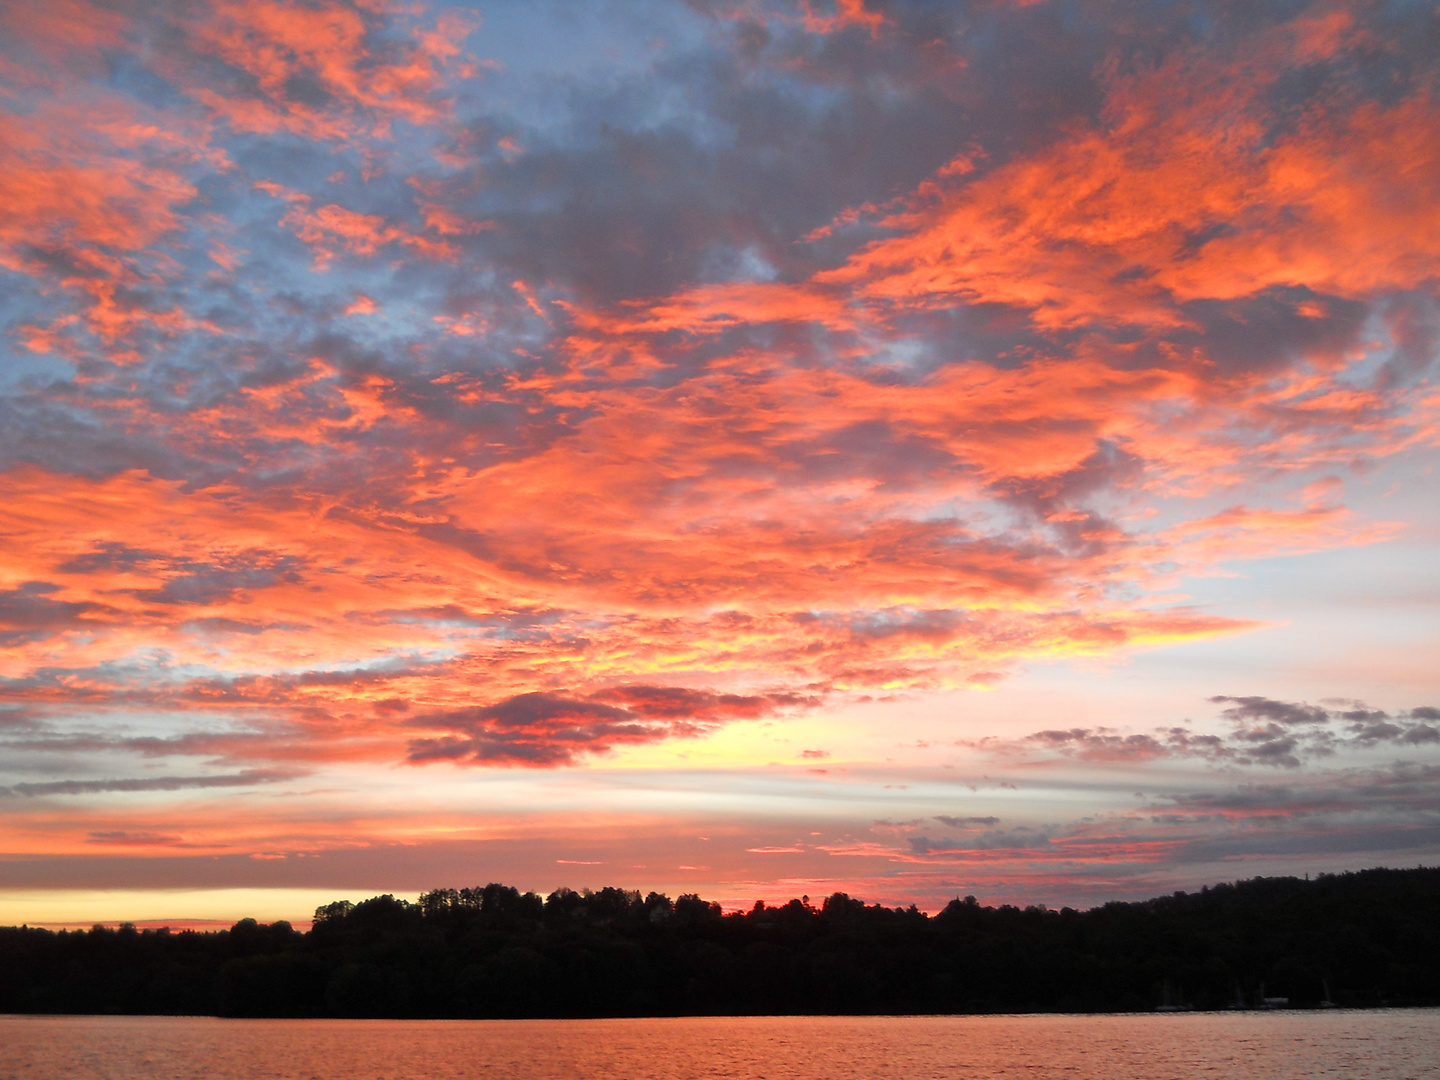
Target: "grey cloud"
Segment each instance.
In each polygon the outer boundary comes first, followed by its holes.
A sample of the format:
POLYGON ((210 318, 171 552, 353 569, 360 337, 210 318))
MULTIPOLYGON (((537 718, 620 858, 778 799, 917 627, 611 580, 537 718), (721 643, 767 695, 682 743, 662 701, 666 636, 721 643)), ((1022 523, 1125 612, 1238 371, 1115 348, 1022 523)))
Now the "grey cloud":
POLYGON ((1341 708, 1328 709, 1313 705, 1287 702, 1256 696, 1219 696, 1208 699, 1215 703, 1234 703, 1221 714, 1237 724, 1232 740, 1246 745, 1239 761, 1244 764, 1247 755, 1255 763, 1297 767, 1301 757, 1330 755, 1348 746, 1369 747, 1385 743, 1417 745, 1440 740, 1440 732, 1423 722, 1438 710, 1423 706, 1394 716, 1356 701, 1339 703, 1341 708), (1343 733, 1332 726, 1343 725, 1343 733))
POLYGON ((914 836, 906 839, 911 852, 921 855, 943 855, 949 853, 960 854, 977 851, 994 851, 1047 849, 1052 846, 1052 838, 1047 832, 1022 826, 1010 830, 985 832, 963 839, 914 836))
POLYGON ((295 771, 261 770, 246 770, 235 774, 136 778, 95 780, 66 780, 37 783, 23 783, 0 788, 0 798, 31 798, 61 795, 79 795, 99 793, 173 791, 185 789, 225 788, 246 787, 291 780, 302 774, 295 771))
POLYGON ((1440 711, 1425 705, 1394 716, 1353 701, 1337 710, 1255 696, 1220 695, 1207 699, 1216 704, 1230 704, 1221 713, 1235 725, 1228 735, 1201 734, 1179 726, 1129 734, 1105 727, 1042 730, 1018 740, 987 739, 961 744, 1012 755, 1040 749, 1093 762, 1138 764, 1157 758, 1199 758, 1216 764, 1298 769, 1308 760, 1335 756, 1349 748, 1371 748, 1385 744, 1419 746, 1440 742, 1440 728, 1422 721, 1440 717, 1440 711))
POLYGON ((274 630, 300 630, 306 628, 304 624, 283 621, 271 622, 257 622, 221 617, 207 617, 188 620, 182 624, 185 629, 211 635, 241 634, 248 636, 255 636, 274 630))
POLYGON ((1248 757, 1257 763, 1288 768, 1299 768, 1300 760, 1295 754, 1298 742, 1295 738, 1288 736, 1282 737, 1269 737, 1259 741, 1247 750, 1248 757))
POLYGON ((298 582, 305 561, 295 556, 256 549, 231 553, 218 553, 209 561, 179 558, 117 542, 104 542, 87 553, 68 560, 60 569, 72 573, 132 572, 161 577, 164 582, 157 588, 132 590, 136 597, 151 603, 204 606, 229 600, 248 590, 265 588, 277 584, 298 582))
MULTIPOLYGON (((463 727, 495 725, 501 727, 529 727, 550 725, 557 722, 594 721, 628 719, 632 714, 623 709, 603 704, 566 698, 545 692, 535 692, 519 695, 489 706, 452 711, 442 715, 447 723, 463 727)), ((441 714, 432 714, 416 718, 416 723, 429 722, 441 714)))
POLYGON ((1356 740, 1366 744, 1385 740, 1400 739, 1406 735, 1406 729, 1389 722, 1381 721, 1367 723, 1359 722, 1355 723, 1352 729, 1355 733, 1356 740))
POLYGON ((1400 819, 1440 810, 1440 766, 1398 761, 1385 768, 1336 770, 1314 775, 1297 774, 1284 784, 1241 784, 1216 790, 1183 792, 1156 795, 1157 799, 1188 815, 1238 814, 1259 816, 1280 815, 1286 818, 1359 814, 1400 819))
POLYGON ((673 686, 627 685, 602 690, 583 699, 545 691, 521 694, 489 705, 418 714, 404 721, 409 728, 454 733, 415 739, 409 745, 408 759, 413 763, 459 759, 480 764, 512 764, 541 767, 573 764, 581 755, 605 753, 618 745, 651 742, 673 737, 696 736, 732 720, 759 718, 782 709, 813 706, 819 699, 798 694, 733 695, 673 686))
POLYGON ((1194 301, 1184 306, 1185 313, 1201 329, 1195 334, 1181 332, 1175 338, 1200 347, 1220 370, 1238 372, 1277 370, 1304 356, 1339 356, 1359 343, 1371 311, 1369 304, 1341 297, 1318 296, 1307 289, 1271 288, 1253 296, 1223 301, 1194 301), (1303 313, 1300 305, 1312 300, 1320 300, 1326 314, 1320 317, 1303 313))
POLYGON ((991 816, 971 817, 959 817, 947 815, 934 815, 932 819, 953 828, 989 828, 999 824, 1000 818, 991 816))
POLYGON ((106 830, 104 831, 93 831, 87 834, 87 843, 102 845, 129 846, 173 846, 181 843, 181 838, 174 835, 142 831, 106 830))
POLYGON ((1242 697, 1219 695, 1207 699, 1213 703, 1234 703, 1222 711, 1222 715, 1234 720, 1245 721, 1265 720, 1288 725, 1326 723, 1330 718, 1329 712, 1319 706, 1283 702, 1258 696, 1246 696, 1242 697))
POLYGON ((1144 760, 1165 755, 1167 748, 1153 736, 1145 734, 1122 735, 1103 728, 1091 729, 1073 728, 1066 730, 1044 730, 1027 737, 1027 742, 1048 748, 1070 751, 1089 760, 1144 760))
POLYGON ((1431 370, 1440 354, 1440 306, 1432 296, 1417 294, 1394 299, 1386 312, 1391 337, 1395 347, 1383 373, 1384 381, 1391 385, 1403 385, 1421 378, 1431 370))
POLYGON ((346 620, 372 625, 413 623, 485 630, 505 637, 537 636, 567 616, 569 612, 552 609, 525 609, 509 611, 472 611, 453 604, 431 607, 348 612, 346 620))
POLYGON ((62 630, 82 624, 85 617, 113 610, 100 604, 88 601, 74 602, 52 599, 53 594, 60 591, 58 586, 47 582, 31 581, 0 592, 0 646, 12 647, 29 642, 42 640, 62 630))
POLYGON ((770 714, 780 709, 813 707, 821 702, 817 696, 788 692, 748 695, 717 693, 680 687, 631 684, 601 691, 594 695, 595 700, 614 702, 643 717, 672 719, 684 717, 710 720, 729 719, 751 719, 770 714))
POLYGON ((146 736, 111 736, 95 734, 48 734, 41 730, 25 738, 13 738, 0 742, 0 750, 12 753, 50 753, 69 754, 127 752, 154 759, 176 756, 203 757, 233 763, 256 761, 290 760, 296 757, 296 749, 304 743, 304 736, 291 726, 273 724, 270 730, 240 730, 192 732, 168 737, 146 736))
MULTIPOLYGON (((583 296, 604 301, 669 293, 681 285, 745 272, 744 253, 753 252, 788 279, 839 259, 847 246, 868 238, 863 232, 808 246, 795 242, 848 207, 911 190, 967 144, 984 144, 978 167, 991 168, 1077 122, 1097 120, 1103 96, 1097 69, 1116 42, 1114 25, 1103 36, 1077 22, 1026 9, 892 5, 886 32, 872 41, 863 28, 829 35, 809 34, 782 19, 721 21, 705 46, 669 54, 631 75, 598 85, 576 84, 564 100, 565 122, 528 133, 516 117, 488 111, 471 116, 462 146, 485 172, 486 184, 476 185, 468 174, 446 182, 445 201, 471 215, 497 221, 501 228, 458 240, 481 265, 501 264, 529 280, 562 282, 583 296), (657 104, 681 96, 687 104, 684 122, 657 114, 657 104), (527 152, 511 158, 492 149, 503 134, 525 143, 527 152)), ((1167 32, 1147 23, 1146 39, 1167 32)))

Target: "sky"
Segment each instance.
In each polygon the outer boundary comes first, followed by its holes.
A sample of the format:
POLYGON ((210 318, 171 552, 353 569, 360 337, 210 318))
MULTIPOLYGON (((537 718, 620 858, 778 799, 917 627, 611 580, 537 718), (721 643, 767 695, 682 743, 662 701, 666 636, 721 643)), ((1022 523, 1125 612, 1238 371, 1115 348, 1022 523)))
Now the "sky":
POLYGON ((1432 2, 577 0, 8 0, 0 15, 0 923, 303 921, 322 902, 498 882, 538 891, 612 885, 749 904, 836 892, 935 911, 950 900, 1084 906, 1257 876, 1434 863, 1440 858, 1440 12, 1432 2))

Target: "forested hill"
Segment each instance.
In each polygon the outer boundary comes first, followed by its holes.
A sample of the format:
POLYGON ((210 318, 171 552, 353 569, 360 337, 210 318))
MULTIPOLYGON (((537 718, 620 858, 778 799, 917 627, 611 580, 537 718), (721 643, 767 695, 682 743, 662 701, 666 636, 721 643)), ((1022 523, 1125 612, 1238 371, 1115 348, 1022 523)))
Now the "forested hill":
POLYGON ((387 896, 321 908, 310 933, 244 920, 225 932, 0 929, 0 1012, 211 1013, 234 1016, 557 1017, 634 1015, 1149 1010, 1165 1002, 1211 1009, 1288 997, 1291 1007, 1315 1007, 1328 997, 1341 1006, 1440 1004, 1440 869, 1376 870, 1314 879, 1258 879, 1134 903, 1112 903, 1087 911, 984 906, 958 898, 936 917, 834 895, 815 906, 802 900, 730 914, 694 895, 675 899, 610 888, 595 892, 558 891, 545 898, 502 886, 429 892, 413 904, 387 896))

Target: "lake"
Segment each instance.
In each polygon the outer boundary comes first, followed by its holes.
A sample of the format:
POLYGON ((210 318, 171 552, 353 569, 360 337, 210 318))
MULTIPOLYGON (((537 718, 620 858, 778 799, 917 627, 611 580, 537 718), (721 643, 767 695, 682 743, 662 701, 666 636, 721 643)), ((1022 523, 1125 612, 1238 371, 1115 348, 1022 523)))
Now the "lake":
POLYGON ((0 1080, 552 1080, 673 1080, 677 1078, 763 1078, 769 1080, 904 1078, 1123 1080, 1282 1080, 1322 1077, 1419 1079, 1440 1076, 1440 1009, 1406 1010, 1092 1016, 880 1017, 781 1017, 496 1021, 225 1020, 208 1018, 0 1016, 0 1080))

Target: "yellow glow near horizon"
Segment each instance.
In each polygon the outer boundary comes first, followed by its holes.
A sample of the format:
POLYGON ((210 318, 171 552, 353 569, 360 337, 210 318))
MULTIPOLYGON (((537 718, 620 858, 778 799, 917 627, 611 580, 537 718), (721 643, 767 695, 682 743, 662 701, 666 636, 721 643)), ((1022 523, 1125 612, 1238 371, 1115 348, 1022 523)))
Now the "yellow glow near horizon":
POLYGON ((177 929, 192 925, 219 928, 248 917, 264 923, 286 920, 304 930, 317 907, 342 899, 360 900, 388 891, 411 900, 414 894, 404 890, 366 890, 346 896, 344 890, 296 888, 223 888, 219 889, 102 889, 0 890, 0 925, 76 928, 130 922, 140 926, 174 925, 177 929))

